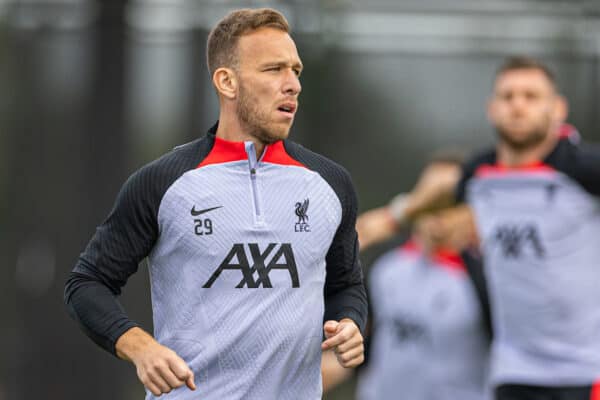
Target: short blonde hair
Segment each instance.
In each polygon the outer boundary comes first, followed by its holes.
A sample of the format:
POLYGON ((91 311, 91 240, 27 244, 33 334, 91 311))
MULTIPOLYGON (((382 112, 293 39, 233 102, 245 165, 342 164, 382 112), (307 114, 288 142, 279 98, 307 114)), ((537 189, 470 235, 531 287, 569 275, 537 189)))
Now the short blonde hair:
POLYGON ((268 27, 280 30, 289 34, 290 30, 288 22, 284 16, 276 10, 268 8, 260 8, 258 9, 241 9, 233 11, 223 18, 212 30, 209 34, 207 42, 207 62, 210 75, 212 76, 216 70, 221 67, 228 67, 235 68, 238 62, 237 53, 237 45, 240 37, 248 33, 264 27, 268 27))

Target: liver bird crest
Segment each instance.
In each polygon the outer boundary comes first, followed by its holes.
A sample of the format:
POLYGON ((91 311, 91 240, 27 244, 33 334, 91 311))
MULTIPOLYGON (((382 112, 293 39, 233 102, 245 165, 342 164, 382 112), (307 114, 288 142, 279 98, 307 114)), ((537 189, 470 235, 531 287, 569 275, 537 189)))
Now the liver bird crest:
POLYGON ((299 218, 298 223, 305 223, 308 221, 308 217, 307 212, 309 205, 309 199, 306 199, 302 202, 297 202, 295 206, 295 213, 298 217, 299 218))

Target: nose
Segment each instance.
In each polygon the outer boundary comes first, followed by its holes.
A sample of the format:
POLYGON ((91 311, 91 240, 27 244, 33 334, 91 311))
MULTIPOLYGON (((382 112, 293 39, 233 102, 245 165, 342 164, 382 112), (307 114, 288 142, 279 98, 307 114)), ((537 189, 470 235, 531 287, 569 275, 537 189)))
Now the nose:
POLYGON ((286 75, 284 84, 283 89, 284 93, 290 95, 298 95, 302 89, 299 78, 293 70, 289 69, 286 75))
POLYGON ((528 101, 527 97, 523 94, 515 94, 512 99, 511 103, 512 107, 519 109, 521 109, 527 105, 528 101))

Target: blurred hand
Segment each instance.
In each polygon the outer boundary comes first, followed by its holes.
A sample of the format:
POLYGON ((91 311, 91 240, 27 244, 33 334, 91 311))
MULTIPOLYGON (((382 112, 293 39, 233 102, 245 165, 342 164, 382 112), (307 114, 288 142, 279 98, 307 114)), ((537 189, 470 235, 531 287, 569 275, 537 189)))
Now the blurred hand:
POLYGON ((133 362, 136 367, 138 377, 142 384, 156 396, 166 393, 185 385, 191 390, 195 390, 194 375, 192 371, 185 362, 174 351, 160 344, 150 335, 139 328, 133 328, 124 333, 116 342, 117 355, 121 358, 133 362))
POLYGON ((358 216, 356 226, 361 251, 366 249, 372 245, 389 239, 396 233, 399 227, 410 221, 414 220, 425 212, 450 206, 454 201, 454 192, 461 175, 461 168, 457 163, 441 162, 434 162, 425 168, 421 174, 415 186, 411 192, 402 196, 398 196, 391 202, 389 206, 372 209, 358 216))
POLYGON ((326 339, 322 344, 322 351, 333 349, 336 355, 338 361, 344 368, 352 368, 361 364, 364 360, 364 353, 363 338, 358 327, 355 322, 347 318, 338 321, 328 320, 324 325, 324 332, 326 339))
POLYGON ((461 167, 455 163, 435 162, 426 167, 420 176, 415 186, 408 196, 407 200, 405 213, 407 219, 413 219, 422 213, 431 210, 450 206, 454 200, 454 194, 461 175, 461 167))
POLYGON ((358 216, 356 224, 356 228, 358 235, 359 245, 361 251, 376 243, 384 241, 396 234, 397 226, 387 207, 382 207, 380 208, 372 209, 358 216))

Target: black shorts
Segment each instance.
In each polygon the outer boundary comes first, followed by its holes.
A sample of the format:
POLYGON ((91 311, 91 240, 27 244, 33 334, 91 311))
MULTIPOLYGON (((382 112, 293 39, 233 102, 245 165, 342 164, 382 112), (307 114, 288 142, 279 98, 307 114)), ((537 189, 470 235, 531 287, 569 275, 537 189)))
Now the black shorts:
POLYGON ((506 384, 498 386, 495 390, 495 400, 600 400, 600 384, 585 386, 546 387, 542 386, 521 385, 506 384))

